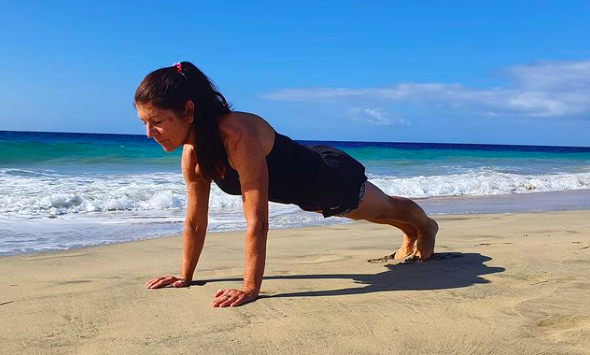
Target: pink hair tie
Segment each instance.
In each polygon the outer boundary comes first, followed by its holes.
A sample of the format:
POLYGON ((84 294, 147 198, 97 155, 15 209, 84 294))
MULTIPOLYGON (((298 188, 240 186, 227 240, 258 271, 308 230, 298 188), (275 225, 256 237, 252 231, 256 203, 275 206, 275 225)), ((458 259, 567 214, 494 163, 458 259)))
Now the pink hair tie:
POLYGON ((182 74, 182 67, 180 63, 176 63, 172 65, 175 66, 177 68, 177 72, 180 74, 182 74))

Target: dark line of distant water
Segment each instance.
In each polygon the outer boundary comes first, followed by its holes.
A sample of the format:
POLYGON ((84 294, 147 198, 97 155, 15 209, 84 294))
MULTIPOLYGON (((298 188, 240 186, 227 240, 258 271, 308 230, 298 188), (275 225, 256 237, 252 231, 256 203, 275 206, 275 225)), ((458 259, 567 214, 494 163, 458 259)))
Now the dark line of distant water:
MULTIPOLYGON (((577 153, 590 152, 590 147, 541 146, 529 145, 476 144, 460 143, 431 143, 397 142, 376 142, 354 141, 328 141, 306 140, 295 140, 305 145, 329 145, 338 147, 349 148, 371 147, 378 148, 389 148, 407 150, 424 150, 428 149, 443 150, 466 150, 489 151, 510 151, 533 152, 570 153, 577 153)), ((135 141, 140 142, 148 140, 145 135, 121 134, 75 133, 45 132, 10 131, 0 131, 0 140, 13 140, 17 141, 28 140, 34 141, 39 139, 44 140, 56 139, 71 140, 75 141, 80 140, 130 141, 135 141)))

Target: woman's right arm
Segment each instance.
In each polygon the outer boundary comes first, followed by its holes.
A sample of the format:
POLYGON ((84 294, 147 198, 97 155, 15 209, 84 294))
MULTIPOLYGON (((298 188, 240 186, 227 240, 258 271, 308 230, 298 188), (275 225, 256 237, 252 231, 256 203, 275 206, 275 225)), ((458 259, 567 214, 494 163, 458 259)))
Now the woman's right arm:
POLYGON ((187 189, 187 211, 183 229, 183 254, 181 267, 179 277, 172 276, 158 277, 149 280, 146 284, 146 288, 153 289, 160 288, 170 284, 174 287, 185 287, 190 286, 192 278, 203 248, 205 239, 208 220, 208 208, 211 184, 211 181, 204 179, 198 171, 194 149, 183 149, 182 160, 182 171, 185 181, 187 189))
POLYGON ((200 176, 188 177, 184 172, 187 189, 187 212, 183 229, 183 259, 180 272, 180 278, 190 284, 204 245, 208 221, 208 207, 211 184, 211 182, 204 179, 200 176))

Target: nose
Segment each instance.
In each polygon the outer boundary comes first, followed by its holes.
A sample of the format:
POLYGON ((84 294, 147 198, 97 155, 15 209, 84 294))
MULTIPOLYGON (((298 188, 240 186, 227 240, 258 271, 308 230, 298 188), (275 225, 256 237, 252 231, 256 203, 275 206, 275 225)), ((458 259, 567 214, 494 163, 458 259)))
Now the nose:
POLYGON ((153 125, 150 123, 148 123, 145 125, 146 129, 146 135, 148 138, 152 138, 153 136, 153 125))

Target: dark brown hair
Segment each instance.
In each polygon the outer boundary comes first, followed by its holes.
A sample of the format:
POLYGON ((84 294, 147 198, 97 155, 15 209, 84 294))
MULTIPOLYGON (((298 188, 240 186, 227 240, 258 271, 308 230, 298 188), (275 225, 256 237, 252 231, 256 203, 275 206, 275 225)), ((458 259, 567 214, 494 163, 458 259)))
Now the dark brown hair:
POLYGON ((195 149, 199 166, 205 178, 210 179, 220 179, 224 171, 223 158, 226 154, 219 132, 219 117, 231 112, 231 107, 222 94, 218 92, 216 87, 211 80, 190 62, 181 62, 180 65, 176 65, 159 69, 152 72, 145 77, 136 90, 134 98, 134 105, 150 104, 161 109, 169 109, 180 115, 184 112, 185 106, 189 100, 193 102, 195 107, 194 112, 193 129, 195 140, 195 149))

